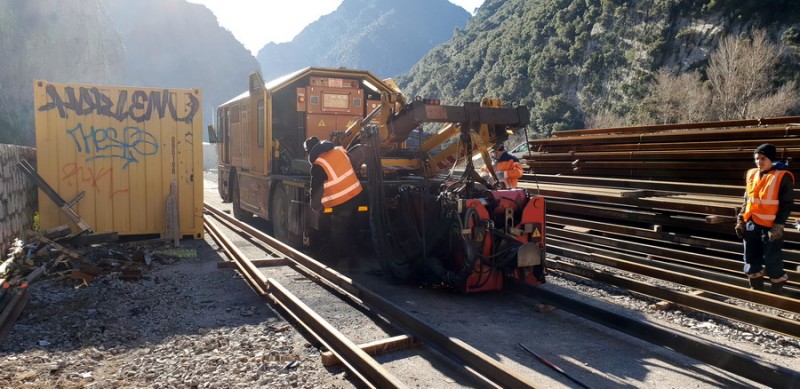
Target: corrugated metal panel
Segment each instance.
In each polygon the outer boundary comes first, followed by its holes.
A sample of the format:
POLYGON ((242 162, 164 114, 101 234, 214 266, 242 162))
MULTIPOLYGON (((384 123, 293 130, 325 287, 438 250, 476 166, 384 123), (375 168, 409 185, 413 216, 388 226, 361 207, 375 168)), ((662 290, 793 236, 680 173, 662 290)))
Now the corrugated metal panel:
MULTIPOLYGON (((46 81, 34 81, 34 100, 38 172, 62 198, 68 201, 83 191, 87 194, 73 207, 95 232, 116 232, 121 235, 166 234, 166 203, 172 179, 177 181, 180 234, 201 238, 203 234, 202 214, 203 202, 202 177, 202 95, 199 89, 184 90, 50 83, 46 81)), ((77 228, 41 190, 39 196, 40 221, 43 229, 65 224, 77 228)))

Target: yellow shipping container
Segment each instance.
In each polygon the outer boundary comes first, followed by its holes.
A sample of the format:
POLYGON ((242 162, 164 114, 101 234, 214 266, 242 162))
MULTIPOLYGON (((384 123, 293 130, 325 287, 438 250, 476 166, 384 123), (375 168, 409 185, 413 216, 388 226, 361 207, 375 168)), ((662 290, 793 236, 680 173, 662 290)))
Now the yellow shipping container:
MULTIPOLYGON (((122 235, 157 234, 166 237, 166 206, 172 180, 176 180, 178 192, 179 235, 203 238, 202 141, 202 95, 199 89, 184 90, 52 83, 38 80, 34 82, 34 101, 38 174, 67 202, 83 191, 86 195, 71 208, 97 233, 116 232, 122 235)), ((76 226, 40 189, 39 194, 40 224, 45 229, 67 224, 76 232, 76 226)))

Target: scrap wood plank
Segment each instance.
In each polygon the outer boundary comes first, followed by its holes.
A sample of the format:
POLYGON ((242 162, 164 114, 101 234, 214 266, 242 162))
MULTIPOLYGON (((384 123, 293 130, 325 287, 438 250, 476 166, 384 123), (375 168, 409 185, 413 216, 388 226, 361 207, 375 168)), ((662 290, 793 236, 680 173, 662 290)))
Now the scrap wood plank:
POLYGON ((8 303, 0 314, 0 343, 3 342, 10 332, 19 316, 26 305, 30 298, 30 292, 29 288, 19 288, 12 296, 8 303))
POLYGON ((16 165, 28 175, 30 176, 39 189, 47 195, 61 210, 64 213, 80 228, 81 232, 92 232, 92 228, 86 223, 72 207, 85 196, 85 192, 78 193, 71 201, 66 201, 37 173, 35 168, 26 160, 22 160, 16 165))
POLYGON ((68 225, 62 225, 41 231, 41 234, 49 239, 55 239, 60 238, 66 236, 70 234, 70 229, 68 225))
POLYGON ((44 243, 51 246, 55 249, 75 259, 80 259, 81 255, 78 251, 67 248, 49 239, 34 231, 28 230, 27 235, 42 243, 44 243))
POLYGON ((165 237, 163 238, 158 238, 142 240, 126 242, 121 243, 118 245, 124 248, 139 247, 150 247, 154 245, 162 245, 170 242, 173 238, 165 237))
POLYGON ((70 237, 65 240, 70 244, 77 247, 86 246, 105 243, 114 242, 118 241, 119 237, 117 232, 106 232, 108 233, 88 234, 81 234, 76 236, 70 237))
POLYGON ((125 280, 131 281, 135 281, 141 279, 142 277, 142 272, 140 269, 136 268, 130 268, 126 269, 121 269, 120 279, 125 280))
POLYGON ((72 270, 69 274, 69 278, 76 280, 81 280, 86 285, 93 280, 94 276, 90 274, 77 270, 72 270))

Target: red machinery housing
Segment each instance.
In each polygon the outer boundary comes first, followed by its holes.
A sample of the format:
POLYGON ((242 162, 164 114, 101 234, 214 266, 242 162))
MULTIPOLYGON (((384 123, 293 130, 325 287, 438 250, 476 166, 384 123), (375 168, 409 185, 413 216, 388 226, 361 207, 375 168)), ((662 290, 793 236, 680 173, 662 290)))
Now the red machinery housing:
POLYGON ((489 198, 470 199, 462 201, 463 211, 459 212, 462 221, 458 233, 461 239, 457 239, 445 264, 447 272, 444 277, 448 284, 464 292, 476 292, 502 289, 505 279, 510 278, 517 279, 529 284, 541 284, 545 282, 545 269, 543 263, 545 244, 545 215, 544 198, 539 196, 528 196, 525 190, 520 189, 488 191, 489 198))

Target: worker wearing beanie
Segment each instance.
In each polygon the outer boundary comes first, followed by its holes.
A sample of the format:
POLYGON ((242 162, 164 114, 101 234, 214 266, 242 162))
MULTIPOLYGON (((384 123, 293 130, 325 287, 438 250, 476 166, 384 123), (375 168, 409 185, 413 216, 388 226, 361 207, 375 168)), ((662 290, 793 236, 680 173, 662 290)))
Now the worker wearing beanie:
POLYGON ((331 223, 331 248, 323 254, 335 254, 339 260, 342 270, 348 271, 354 251, 353 243, 355 235, 353 223, 358 204, 356 199, 363 189, 354 171, 347 152, 343 148, 328 141, 321 141, 316 137, 311 136, 304 143, 304 148, 308 156, 308 161, 312 164, 311 171, 311 208, 318 213, 323 212, 325 208, 332 208, 331 223))
POLYGON ((752 289, 763 290, 766 276, 770 279, 773 293, 780 294, 789 276, 784 272, 782 256, 784 226, 789 216, 793 203, 793 193, 794 177, 776 157, 776 147, 766 142, 754 150, 754 160, 757 167, 749 170, 746 175, 746 188, 743 204, 734 229, 738 237, 743 239, 744 253, 744 271, 748 278, 752 289))
POLYGON ((518 184, 518 179, 522 177, 523 171, 522 165, 520 164, 519 159, 506 151, 503 144, 499 143, 494 146, 493 151, 493 155, 496 161, 494 167, 495 172, 500 174, 501 172, 508 184, 508 188, 517 188, 518 184))

